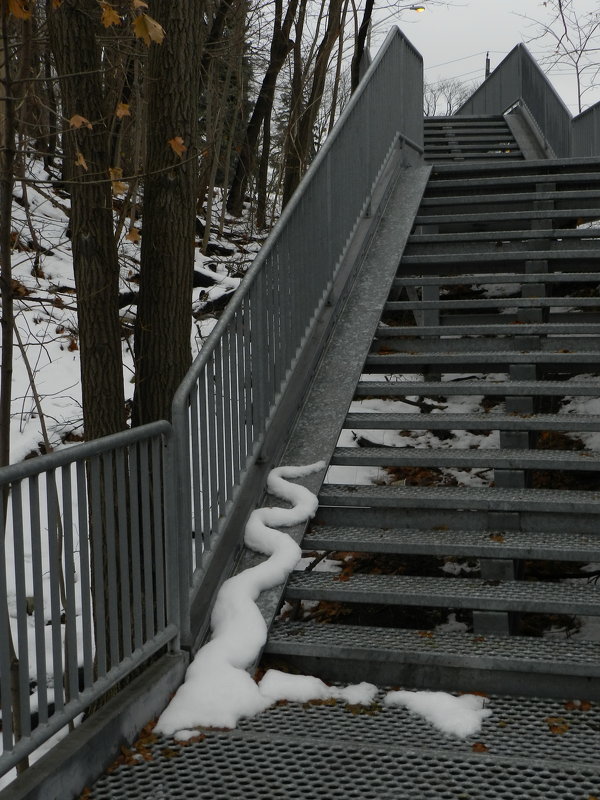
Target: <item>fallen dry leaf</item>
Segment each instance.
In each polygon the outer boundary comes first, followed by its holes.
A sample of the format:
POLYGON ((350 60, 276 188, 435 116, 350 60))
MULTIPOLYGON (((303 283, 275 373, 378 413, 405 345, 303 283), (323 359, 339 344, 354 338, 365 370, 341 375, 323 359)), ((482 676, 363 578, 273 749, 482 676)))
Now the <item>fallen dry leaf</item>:
POLYGON ((187 151, 187 147, 185 146, 183 138, 180 136, 176 136, 169 140, 168 139, 168 143, 175 154, 181 158, 183 154, 187 151))
POLYGON ((570 727, 568 723, 564 718, 560 717, 549 717, 544 720, 548 726, 551 733, 558 735, 562 735, 568 731, 570 727))
POLYGON ((87 163, 83 155, 79 150, 76 154, 75 164, 76 166, 80 166, 87 171, 88 169, 87 163))
POLYGON ((91 130, 93 126, 88 119, 79 114, 75 114, 69 119, 69 123, 71 128, 79 129, 85 127, 91 130))
POLYGON ((26 20, 31 18, 31 11, 29 10, 27 0, 9 0, 8 4, 10 13, 17 18, 26 20))
POLYGON ((109 172, 112 184, 112 190, 115 195, 121 194, 126 192, 128 188, 126 184, 121 181, 123 171, 122 168, 109 168, 109 172))
POLYGON ((116 9, 109 3, 105 0, 99 0, 100 7, 102 8, 101 21, 102 25, 106 28, 116 25, 121 25, 121 19, 116 9))
POLYGON ((484 752, 488 752, 489 749, 484 743, 480 742, 475 742, 472 746, 472 751, 481 753, 484 752))
POLYGON ((153 42, 161 44, 165 36, 165 32, 161 25, 147 14, 143 13, 135 17, 133 24, 134 35, 138 38, 141 38, 148 47, 153 42))
POLYGON ((118 103, 115 111, 115 115, 119 120, 126 116, 132 116, 129 108, 129 104, 125 103, 118 103))

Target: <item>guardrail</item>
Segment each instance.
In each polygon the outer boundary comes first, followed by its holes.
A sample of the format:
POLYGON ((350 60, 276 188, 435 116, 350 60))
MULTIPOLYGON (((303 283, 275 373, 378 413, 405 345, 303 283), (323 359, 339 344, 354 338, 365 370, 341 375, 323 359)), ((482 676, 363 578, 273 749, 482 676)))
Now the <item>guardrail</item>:
MULTIPOLYGON (((210 567, 215 547, 231 517, 230 508, 244 493, 248 473, 260 457, 265 435, 280 401, 293 382, 294 368, 328 298, 339 267, 361 217, 368 213, 372 192, 391 154, 401 145, 408 161, 420 159, 423 140, 422 92, 422 57, 397 28, 388 37, 325 143, 176 394, 172 417, 178 449, 179 528, 182 533, 181 586, 189 588, 192 603, 211 570, 221 572, 223 566, 210 567)), ((239 530, 228 549, 241 546, 242 534, 239 530)), ((182 590, 182 621, 190 617, 182 590)))
POLYGON ((527 108, 556 157, 561 158, 571 157, 572 151, 572 115, 524 44, 518 44, 506 57, 456 113, 458 115, 503 114, 513 106, 520 102, 527 108))
MULTIPOLYGON (((173 404, 173 425, 162 421, 0 469, 0 529, 6 558, 0 564, 0 689, 3 753, 0 757, 1 776, 132 671, 165 646, 177 652, 182 633, 190 644, 192 601, 202 593, 211 595, 224 562, 212 558, 227 524, 258 498, 248 494, 251 468, 261 461, 261 449, 283 397, 292 389, 298 406, 305 384, 294 371, 319 320, 361 219, 369 216, 373 191, 395 153, 409 164, 420 160, 423 152, 422 58, 398 29, 393 29, 236 293, 178 391, 173 404)), ((234 531, 234 547, 242 548, 242 527, 234 531)))
POLYGON ((572 125, 573 130, 572 139, 572 153, 573 157, 591 157, 600 155, 600 101, 599 101, 574 118, 572 125))
POLYGON ((5 554, 0 561, 0 691, 3 753, 0 757, 0 775, 8 771, 162 647, 178 650, 177 544, 164 532, 173 523, 167 519, 172 467, 167 468, 166 449, 172 426, 162 421, 0 469, 0 530, 5 554))

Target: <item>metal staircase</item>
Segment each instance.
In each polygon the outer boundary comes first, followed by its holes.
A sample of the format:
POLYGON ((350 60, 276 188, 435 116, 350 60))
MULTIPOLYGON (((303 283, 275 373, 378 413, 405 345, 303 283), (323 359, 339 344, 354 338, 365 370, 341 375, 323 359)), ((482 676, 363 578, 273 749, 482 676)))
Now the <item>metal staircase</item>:
MULTIPOLYGON (((162 740, 143 744, 140 757, 97 782, 90 793, 93 800, 145 796, 178 797, 201 785, 202 798, 357 798, 546 798, 585 800, 600 795, 599 745, 600 647, 591 620, 600 616, 600 589, 579 567, 600 561, 600 456, 596 447, 600 430, 598 359, 599 354, 598 229, 582 227, 598 218, 598 161, 489 161, 487 153, 461 164, 435 164, 423 193, 423 170, 415 169, 395 190, 309 390, 299 421, 290 434, 283 463, 306 463, 332 451, 329 475, 320 489, 320 510, 309 528, 290 531, 313 559, 306 570, 293 573, 282 595, 271 591, 260 603, 266 619, 274 618, 261 665, 314 674, 333 682, 375 681, 383 690, 372 707, 359 708, 336 703, 280 703, 231 732, 204 730, 191 745, 162 740), (479 734, 464 740, 449 738, 410 712, 384 707, 382 694, 387 686, 487 693, 493 713, 479 734), (342 565, 337 573, 318 571, 325 554, 342 565), (412 193, 420 209, 407 220, 412 193), (375 484, 360 472, 379 469, 375 484)), ((239 568, 252 564, 255 557, 246 553, 239 568)), ((318 490, 319 475, 305 482, 318 490)))
POLYGON ((416 687, 540 694, 557 697, 600 697, 600 642, 585 639, 586 625, 574 636, 582 618, 600 616, 600 588, 579 567, 600 560, 600 490, 599 415, 600 305, 597 266, 600 253, 600 230, 587 224, 599 216, 597 164, 573 160, 435 165, 344 425, 346 443, 354 436, 357 446, 337 446, 331 464, 345 467, 382 469, 380 485, 326 483, 321 491, 319 515, 304 539, 305 550, 332 553, 345 564, 341 575, 313 571, 294 573, 285 594, 292 610, 272 628, 266 652, 331 679, 400 683, 416 687), (464 632, 443 632, 449 612, 462 619, 464 632), (319 603, 316 611, 304 611, 298 601, 319 603), (567 633, 550 635, 550 629, 567 625, 567 633))
POLYGON ((438 164, 447 162, 471 160, 508 160, 523 159, 524 156, 506 117, 500 115, 488 116, 432 117, 424 118, 425 162, 438 164))

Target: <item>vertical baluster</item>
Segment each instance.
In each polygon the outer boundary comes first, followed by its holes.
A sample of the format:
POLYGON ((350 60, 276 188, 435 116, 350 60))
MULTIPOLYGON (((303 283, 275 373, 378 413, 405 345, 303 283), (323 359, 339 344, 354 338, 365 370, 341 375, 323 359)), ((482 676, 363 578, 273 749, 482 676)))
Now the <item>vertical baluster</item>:
POLYGON ((64 710, 63 678, 63 642, 61 593, 60 586, 64 579, 62 572, 62 563, 59 552, 64 547, 55 472, 49 470, 46 474, 46 485, 48 536, 47 542, 48 546, 50 612, 52 651, 53 664, 52 668, 55 708, 56 712, 64 710))
POLYGON ((65 588, 65 657, 66 665, 65 685, 66 697, 68 701, 77 699, 79 692, 78 661, 77 655, 78 641, 78 627, 77 623, 75 589, 76 574, 74 556, 73 521, 73 507, 71 477, 71 463, 62 467, 61 472, 63 518, 62 526, 63 532, 63 564, 65 588))
POLYGON ((92 590, 90 568, 89 527, 87 495, 86 464, 79 460, 76 465, 79 542, 80 586, 82 611, 81 616, 83 663, 83 689, 89 688, 93 682, 93 627, 92 590))

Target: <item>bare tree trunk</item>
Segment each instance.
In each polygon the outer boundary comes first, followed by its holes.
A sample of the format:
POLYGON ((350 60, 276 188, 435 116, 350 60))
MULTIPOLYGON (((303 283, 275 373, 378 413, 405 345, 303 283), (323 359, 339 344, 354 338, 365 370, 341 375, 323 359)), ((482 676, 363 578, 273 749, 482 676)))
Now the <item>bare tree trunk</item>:
POLYGON ((261 128, 265 119, 271 115, 277 79, 283 65, 294 44, 289 37, 297 6, 299 0, 290 0, 283 22, 282 0, 275 0, 275 17, 269 63, 241 146, 235 173, 227 202, 227 209, 236 216, 242 215, 244 197, 248 181, 254 170, 256 159, 256 148, 261 128))
POLYGON ((374 4, 374 0, 366 0, 363 16, 356 39, 354 52, 351 64, 351 92, 353 93, 358 86, 360 79, 360 65, 364 52, 366 39, 371 21, 374 4))
POLYGON ((321 104, 330 56, 339 34, 341 23, 342 0, 330 0, 328 11, 327 27, 317 52, 310 95, 298 126, 298 135, 292 164, 286 171, 286 182, 284 194, 284 204, 288 201, 298 185, 311 160, 314 140, 313 129, 321 104))
POLYGON ((15 113, 10 74, 8 30, 8 10, 4 6, 1 13, 0 50, 0 258, 1 262, 0 281, 2 305, 1 325, 2 331, 2 357, 0 391, 0 466, 8 465, 10 459, 10 438, 11 392, 13 365, 13 334, 14 312, 11 267, 11 229, 15 150, 15 113))
POLYGON ((197 188, 197 164, 198 74, 200 66, 204 4, 200 2, 190 3, 183 0, 155 0, 152 13, 167 33, 161 46, 151 46, 148 65, 148 124, 146 172, 140 282, 135 337, 136 379, 133 415, 133 424, 138 425, 170 416, 170 405, 175 391, 192 362, 190 342, 197 188))
POLYGON ((71 130, 65 134, 67 159, 71 162, 71 230, 74 268, 78 306, 79 343, 81 354, 81 378, 85 435, 87 439, 94 439, 125 428, 125 415, 118 296, 119 266, 114 238, 111 183, 109 177, 109 134, 106 122, 100 71, 101 63, 95 28, 99 23, 99 6, 95 0, 66 1, 49 13, 49 27, 54 58, 61 77, 63 116, 68 121, 77 115, 86 121, 71 123, 71 130))
POLYGON ((267 203, 269 158, 271 143, 271 129, 270 118, 264 119, 263 132, 262 149, 257 178, 257 194, 256 223, 257 229, 262 230, 266 229, 266 217, 267 203))

